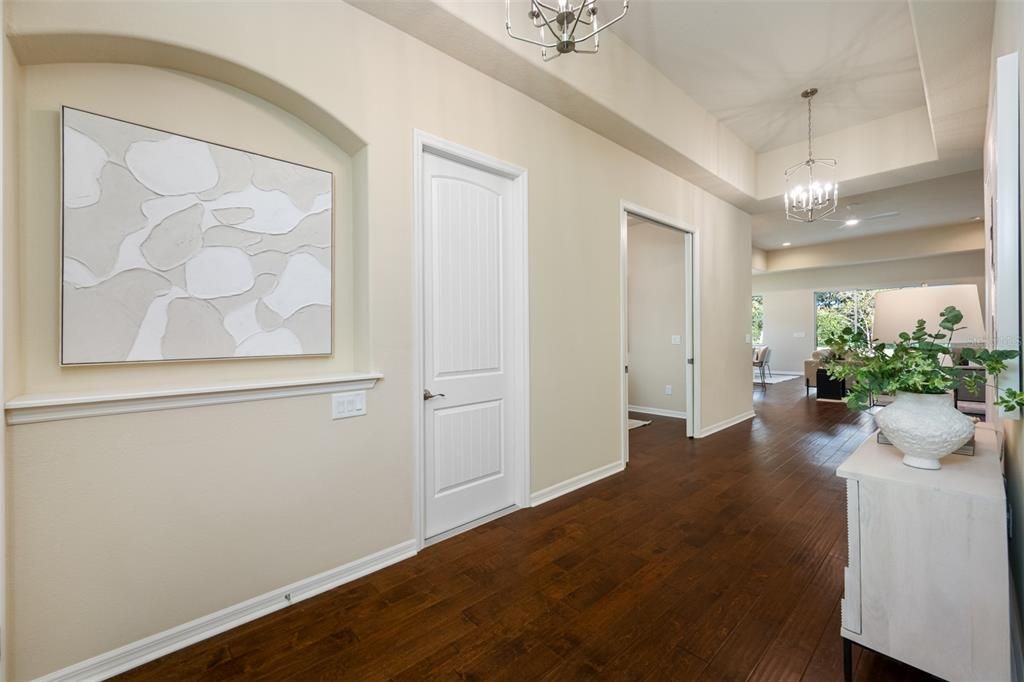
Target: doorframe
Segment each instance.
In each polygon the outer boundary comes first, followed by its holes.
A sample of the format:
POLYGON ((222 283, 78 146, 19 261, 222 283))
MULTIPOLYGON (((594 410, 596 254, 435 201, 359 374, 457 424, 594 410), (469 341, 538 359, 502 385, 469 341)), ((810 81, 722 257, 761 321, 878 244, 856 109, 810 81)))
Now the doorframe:
MULTIPOLYGON (((414 237, 413 260, 414 288, 413 305, 413 415, 414 435, 413 452, 415 467, 413 518, 417 550, 423 549, 425 541, 424 442, 423 395, 424 386, 423 367, 424 299, 423 262, 424 224, 422 210, 424 197, 422 190, 424 155, 429 153, 512 180, 521 205, 522 232, 511 236, 512 266, 508 273, 507 304, 513 320, 514 342, 504 351, 511 376, 509 400, 514 402, 517 423, 509 427, 513 446, 509 461, 515 472, 515 508, 530 507, 530 366, 528 237, 529 231, 528 170, 418 129, 413 129, 413 213, 414 237)), ((477 522, 471 522, 459 528, 468 529, 477 522)))
POLYGON ((695 228, 685 222, 625 200, 620 200, 620 349, 619 366, 623 368, 620 374, 620 402, 622 409, 622 463, 626 463, 629 457, 628 414, 628 374, 625 370, 627 363, 628 325, 628 215, 683 232, 690 236, 689 247, 684 253, 684 262, 688 269, 688 283, 684 299, 688 313, 688 325, 684 349, 687 358, 693 358, 691 378, 686 387, 687 407, 687 436, 693 438, 700 438, 700 357, 700 245, 699 234, 695 228))

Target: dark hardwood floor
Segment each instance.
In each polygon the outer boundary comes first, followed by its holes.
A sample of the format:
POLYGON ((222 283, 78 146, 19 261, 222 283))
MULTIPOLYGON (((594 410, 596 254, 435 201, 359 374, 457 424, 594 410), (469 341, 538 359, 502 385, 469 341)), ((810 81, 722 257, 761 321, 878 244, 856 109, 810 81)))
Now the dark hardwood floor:
MULTIPOLYGON (((631 460, 626 471, 536 508, 520 511, 428 548, 411 559, 158 660, 124 675, 123 679, 410 680, 432 679, 783 680, 842 680, 839 605, 846 551, 844 487, 833 471, 870 431, 870 418, 850 412, 842 405, 805 399, 802 379, 754 390, 757 418, 699 441, 687 441, 682 421, 653 417, 653 424, 631 431, 631 460)), ((860 681, 925 680, 931 677, 855 647, 856 678, 860 681)))

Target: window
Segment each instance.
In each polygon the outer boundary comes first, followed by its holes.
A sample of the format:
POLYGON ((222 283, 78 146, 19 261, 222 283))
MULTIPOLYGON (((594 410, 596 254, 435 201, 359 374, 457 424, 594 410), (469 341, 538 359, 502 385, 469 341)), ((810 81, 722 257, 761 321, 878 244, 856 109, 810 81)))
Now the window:
POLYGON ((883 289, 862 289, 858 290, 815 292, 816 332, 816 347, 824 347, 828 338, 848 326, 857 329, 862 329, 868 337, 872 339, 876 295, 883 289))
POLYGON ((763 329, 764 325, 763 312, 763 296, 752 296, 752 331, 751 338, 753 344, 761 344, 763 341, 763 329))

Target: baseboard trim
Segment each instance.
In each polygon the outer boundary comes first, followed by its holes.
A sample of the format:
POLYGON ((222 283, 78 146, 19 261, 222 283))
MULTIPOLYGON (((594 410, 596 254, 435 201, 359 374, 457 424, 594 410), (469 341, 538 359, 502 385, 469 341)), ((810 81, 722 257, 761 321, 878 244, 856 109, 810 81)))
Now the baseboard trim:
POLYGON ((753 418, 756 416, 754 411, 749 411, 707 427, 701 430, 698 436, 700 438, 708 436, 725 429, 753 418))
POLYGON ((491 522, 522 509, 519 505, 512 505, 491 513, 477 519, 461 525, 447 531, 425 538, 422 546, 425 548, 449 539, 455 536, 491 522))
POLYGON ((417 553, 415 540, 408 540, 365 557, 283 587, 97 656, 38 678, 38 682, 104 680, 170 653, 311 597, 413 556, 417 553))
POLYGON ((562 482, 531 494, 530 499, 531 506, 538 506, 554 499, 624 470, 624 462, 617 461, 573 477, 562 482))
POLYGON ((634 412, 680 419, 687 419, 687 412, 683 411, 678 411, 659 408, 633 405, 629 405, 627 410, 634 412))

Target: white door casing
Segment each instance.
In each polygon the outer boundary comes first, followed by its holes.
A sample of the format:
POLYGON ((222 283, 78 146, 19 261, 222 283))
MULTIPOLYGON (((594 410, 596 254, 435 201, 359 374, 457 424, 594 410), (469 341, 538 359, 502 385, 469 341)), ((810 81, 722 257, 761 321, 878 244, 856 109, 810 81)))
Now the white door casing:
POLYGON ((504 167, 492 168, 474 153, 444 143, 417 136, 420 246, 418 259, 421 275, 420 411, 422 516, 418 530, 419 540, 435 537, 516 505, 524 506, 527 499, 527 458, 526 327, 519 322, 525 313, 525 177, 511 177, 504 167))
MULTIPOLYGON (((986 243, 986 303, 988 344, 996 349, 1021 351, 1022 329, 1021 298, 1021 277, 1022 267, 1021 246, 1019 54, 1015 52, 998 57, 996 61, 986 141, 985 196, 988 233, 986 243)), ((1024 366, 1019 357, 1006 361, 1007 369, 997 378, 1000 391, 1007 389, 1020 390, 1024 382, 1024 366)), ((988 391, 987 421, 997 424, 1000 419, 1020 419, 1020 411, 1007 412, 991 404, 996 392, 988 391)))
POLYGON ((700 438, 701 427, 700 390, 700 297, 699 292, 700 272, 699 265, 700 257, 698 235, 695 229, 678 220, 623 200, 619 206, 620 228, 620 340, 620 400, 622 407, 621 440, 622 463, 629 461, 628 399, 628 374, 625 370, 628 365, 628 221, 629 215, 684 232, 685 301, 687 326, 683 347, 687 360, 685 367, 685 385, 687 403, 686 436, 700 438))

